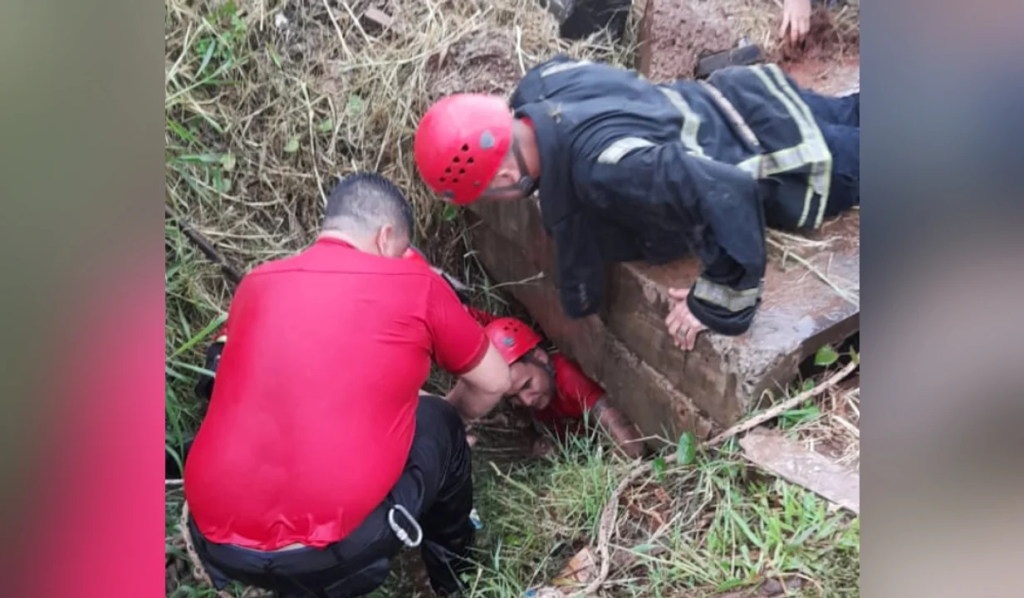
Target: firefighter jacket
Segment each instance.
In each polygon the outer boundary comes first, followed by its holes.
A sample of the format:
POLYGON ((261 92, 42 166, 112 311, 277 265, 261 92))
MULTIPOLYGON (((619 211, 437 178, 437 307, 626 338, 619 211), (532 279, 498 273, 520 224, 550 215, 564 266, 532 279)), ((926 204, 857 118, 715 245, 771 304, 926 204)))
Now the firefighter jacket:
POLYGON ((569 317, 580 318, 599 312, 603 299, 605 262, 640 260, 659 265, 695 253, 704 266, 687 299, 691 312, 711 330, 734 336, 748 330, 760 301, 766 262, 766 226, 795 231, 819 227, 824 214, 831 171, 831 156, 814 119, 796 91, 796 84, 775 66, 731 67, 715 72, 708 82, 682 81, 658 86, 632 71, 559 55, 529 70, 515 90, 510 103, 516 117, 529 119, 536 133, 541 162, 539 187, 543 224, 555 243, 562 305, 569 317))

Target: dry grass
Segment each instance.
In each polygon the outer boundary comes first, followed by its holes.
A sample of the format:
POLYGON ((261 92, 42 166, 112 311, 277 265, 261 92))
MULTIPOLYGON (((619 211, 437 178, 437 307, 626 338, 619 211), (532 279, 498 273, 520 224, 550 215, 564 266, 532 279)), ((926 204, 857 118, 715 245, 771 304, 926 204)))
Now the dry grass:
MULTIPOLYGON (((559 52, 621 64, 631 59, 632 44, 613 45, 601 38, 570 44, 558 39, 556 21, 532 0, 445 0, 304 0, 233 3, 214 0, 165 0, 166 204, 213 243, 231 265, 244 272, 265 261, 291 254, 307 246, 317 233, 327 194, 338 179, 356 170, 373 170, 388 176, 406 192, 416 211, 416 243, 433 261, 476 285, 474 303, 496 313, 509 313, 510 306, 488 284, 465 241, 465 228, 457 214, 433 200, 417 177, 410 149, 418 117, 439 97, 457 90, 509 94, 525 69, 559 52), (386 28, 364 17, 370 7, 394 18, 386 28)), ((194 363, 200 363, 206 337, 229 306, 232 289, 216 265, 208 263, 170 221, 166 222, 167 337, 169 378, 167 391, 168 445, 177 447, 202 418, 202 406, 190 399, 194 363)), ((176 559, 169 570, 168 596, 207 595, 196 591, 176 559)), ((179 488, 168 489, 168 553, 178 554, 180 541, 171 512, 180 506, 179 488)), ((439 376, 427 384, 433 391, 444 387, 447 381, 439 376)))
POLYGON ((809 450, 817 451, 842 465, 847 466, 859 471, 860 461, 860 390, 859 385, 855 387, 837 388, 827 393, 817 402, 812 410, 790 429, 809 450))
MULTIPOLYGON (((783 0, 719 0, 715 3, 728 15, 731 26, 743 37, 762 48, 771 61, 782 61, 796 54, 795 49, 787 48, 784 40, 779 34, 783 13, 783 0)), ((859 0, 846 0, 830 8, 812 5, 811 31, 803 46, 834 57, 859 52, 859 0)))
MULTIPOLYGON (((433 260, 450 267, 459 263, 466 250, 456 237, 458 232, 418 179, 410 152, 417 119, 436 98, 458 90, 508 94, 525 69, 557 52, 615 62, 628 60, 630 48, 595 41, 570 44, 558 39, 556 21, 531 0, 476 1, 472 0, 305 0, 301 2, 247 2, 238 6, 221 2, 166 1, 166 142, 168 203, 216 245, 229 261, 244 271, 261 262, 295 252, 310 242, 316 233, 327 194, 337 179, 358 169, 382 172, 405 190, 416 208, 418 239, 433 260), (394 17, 387 29, 363 16, 369 7, 394 17)), ((213 305, 227 306, 228 292, 215 267, 202 267, 191 290, 213 305)))

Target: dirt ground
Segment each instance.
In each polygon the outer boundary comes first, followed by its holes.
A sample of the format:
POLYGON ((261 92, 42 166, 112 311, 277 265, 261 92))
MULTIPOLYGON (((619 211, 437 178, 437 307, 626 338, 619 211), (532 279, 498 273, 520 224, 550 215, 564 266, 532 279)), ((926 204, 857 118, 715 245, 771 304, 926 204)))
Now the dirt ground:
POLYGON ((829 12, 818 10, 812 14, 811 30, 804 42, 798 47, 783 46, 777 53, 777 59, 784 70, 801 86, 814 89, 820 93, 827 95, 843 95, 859 90, 859 29, 849 31, 841 24, 837 24, 829 12))

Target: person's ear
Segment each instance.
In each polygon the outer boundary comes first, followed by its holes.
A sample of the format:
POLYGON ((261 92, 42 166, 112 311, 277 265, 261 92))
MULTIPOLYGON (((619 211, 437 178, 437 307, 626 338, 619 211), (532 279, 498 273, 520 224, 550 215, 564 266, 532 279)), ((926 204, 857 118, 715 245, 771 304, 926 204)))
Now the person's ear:
POLYGON ((390 257, 396 257, 391 255, 394 235, 394 228, 389 224, 385 224, 379 228, 374 240, 378 253, 383 256, 390 257))
POLYGON ((492 188, 500 188, 507 187, 513 184, 518 178, 515 167, 505 163, 498 170, 490 186, 492 188))
POLYGON ((546 351, 539 347, 537 347, 532 350, 533 358, 542 364, 547 365, 549 362, 549 356, 546 351))
POLYGON ((513 185, 521 178, 522 174, 519 169, 519 166, 510 148, 508 153, 498 169, 495 179, 498 183, 492 186, 496 187, 500 186, 505 187, 513 185))

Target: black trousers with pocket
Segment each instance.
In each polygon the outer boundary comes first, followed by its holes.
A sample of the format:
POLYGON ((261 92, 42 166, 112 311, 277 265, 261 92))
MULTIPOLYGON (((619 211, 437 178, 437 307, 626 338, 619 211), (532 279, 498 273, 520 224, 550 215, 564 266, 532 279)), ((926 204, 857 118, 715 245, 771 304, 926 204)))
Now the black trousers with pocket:
MULTIPOLYGON (((470 566, 468 559, 475 531, 470 519, 473 499, 470 454, 462 421, 455 409, 442 398, 435 396, 421 396, 417 410, 415 436, 403 474, 380 506, 371 513, 363 523, 345 538, 322 549, 302 548, 272 552, 263 552, 231 545, 215 544, 205 539, 190 519, 189 526, 197 552, 217 589, 222 589, 232 580, 273 591, 284 597, 348 598, 367 595, 384 582, 389 572, 389 561, 404 546, 388 524, 388 514, 394 504, 400 504, 416 519, 423 531, 421 550, 432 587, 441 596, 455 594, 460 588, 459 574, 470 566)), ((401 513, 395 512, 395 520, 414 540, 417 534, 401 513)))

